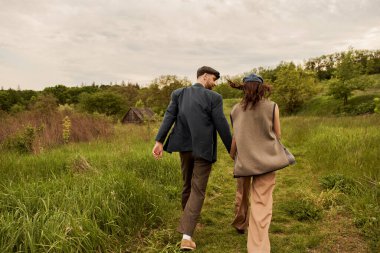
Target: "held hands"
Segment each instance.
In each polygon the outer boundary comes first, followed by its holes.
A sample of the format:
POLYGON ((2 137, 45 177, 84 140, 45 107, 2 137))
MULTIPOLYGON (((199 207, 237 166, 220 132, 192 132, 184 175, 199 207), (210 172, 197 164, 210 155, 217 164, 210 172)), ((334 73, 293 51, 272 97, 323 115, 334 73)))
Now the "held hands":
POLYGON ((152 153, 155 158, 156 159, 158 159, 162 158, 163 152, 163 144, 161 143, 156 141, 156 143, 153 148, 152 153))

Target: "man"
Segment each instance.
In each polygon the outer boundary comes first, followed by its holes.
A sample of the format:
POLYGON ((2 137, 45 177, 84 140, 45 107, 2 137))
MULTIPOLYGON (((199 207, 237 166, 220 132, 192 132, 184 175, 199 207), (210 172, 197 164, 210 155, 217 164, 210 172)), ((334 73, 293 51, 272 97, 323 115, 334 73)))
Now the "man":
POLYGON ((156 137, 156 143, 152 152, 156 159, 162 158, 163 150, 170 152, 179 152, 180 154, 183 181, 182 198, 182 207, 183 211, 177 231, 183 234, 183 238, 181 242, 181 250, 194 250, 196 246, 195 242, 191 238, 195 229, 201 210, 204 201, 206 188, 212 165, 217 159, 217 131, 229 153, 232 139, 229 126, 223 112, 223 101, 221 95, 211 90, 215 85, 216 80, 220 77, 219 72, 212 68, 207 66, 203 66, 197 70, 197 82, 190 87, 181 88, 172 92, 170 104, 167 109, 162 123, 156 137), (175 124, 164 146, 162 146, 170 129, 175 122, 175 124))

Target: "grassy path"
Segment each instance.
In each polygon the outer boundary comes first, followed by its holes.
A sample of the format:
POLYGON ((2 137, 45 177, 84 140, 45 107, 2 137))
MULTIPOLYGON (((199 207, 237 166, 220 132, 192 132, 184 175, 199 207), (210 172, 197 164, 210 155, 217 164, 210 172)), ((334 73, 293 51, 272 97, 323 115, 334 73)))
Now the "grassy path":
MULTIPOLYGON (((272 252, 368 252, 366 243, 352 224, 352 222, 338 206, 323 212, 321 219, 316 221, 298 221, 284 211, 298 195, 315 195, 319 194, 318 184, 306 162, 299 155, 298 164, 281 171, 277 172, 276 185, 274 193, 274 210, 270 233, 272 252)), ((226 155, 222 155, 220 160, 214 167, 208 190, 208 197, 204 206, 200 228, 196 232, 195 239, 198 244, 198 252, 246 252, 246 235, 238 235, 230 224, 233 218, 235 181, 232 177, 232 164, 226 155)))
MULTIPOLYGON (((270 238, 273 253, 318 252, 369 252, 367 244, 354 225, 348 214, 339 203, 335 203, 329 208, 321 210, 314 210, 319 215, 317 219, 304 220, 300 221, 285 210, 294 210, 295 200, 308 196, 312 199, 325 199, 330 197, 322 197, 317 178, 313 174, 307 161, 303 159, 303 155, 298 152, 296 165, 277 172, 276 183, 274 194, 274 207, 273 218, 270 230, 270 238)), ((246 252, 246 235, 238 235, 230 224, 233 218, 235 186, 235 180, 232 176, 232 162, 225 151, 221 149, 218 162, 214 165, 207 190, 207 194, 200 222, 193 237, 197 244, 197 252, 223 252, 230 253, 246 252)), ((141 252, 179 252, 178 243, 181 237, 175 230, 180 212, 179 210, 167 228, 154 233, 148 241, 152 245, 141 249, 141 252)), ((301 217, 309 212, 313 215, 313 209, 306 205, 306 212, 304 206, 300 206, 301 217)), ((335 201, 335 196, 331 196, 331 201, 335 201)))
MULTIPOLYGON (((323 117, 282 117, 284 137, 291 141, 284 140, 284 144, 289 147, 296 157, 298 164, 277 172, 274 196, 273 218, 270 229, 270 238, 273 253, 316 252, 380 252, 379 207, 378 202, 380 194, 379 181, 379 146, 380 136, 377 127, 380 121, 377 114, 367 116, 333 118, 323 117)), ((238 235, 230 224, 233 219, 234 199, 236 183, 232 175, 233 163, 224 149, 223 145, 219 143, 218 163, 214 164, 200 221, 194 236, 197 245, 197 252, 246 252, 246 236, 238 235)), ((160 228, 159 232, 149 239, 150 247, 148 251, 145 247, 141 252, 178 252, 178 243, 182 237, 175 231, 180 213, 179 200, 171 222, 164 228, 160 228)), ((226 110, 228 116, 228 109, 234 101, 227 101, 226 110)), ((176 168, 179 174, 179 161, 176 168)))
MULTIPOLYGON (((315 195, 319 194, 318 184, 306 163, 299 158, 298 164, 281 171, 277 172, 276 185, 274 196, 274 210, 270 233, 272 252, 293 252, 369 252, 366 243, 343 210, 338 207, 323 212, 321 220, 315 221, 299 221, 282 210, 288 205, 292 205, 292 200, 298 196, 308 194, 315 195)), ((224 153, 213 169, 212 175, 208 187, 207 196, 202 213, 202 217, 194 238, 198 245, 197 252, 246 252, 246 235, 238 235, 230 224, 233 218, 235 181, 232 177, 232 163, 224 153)))

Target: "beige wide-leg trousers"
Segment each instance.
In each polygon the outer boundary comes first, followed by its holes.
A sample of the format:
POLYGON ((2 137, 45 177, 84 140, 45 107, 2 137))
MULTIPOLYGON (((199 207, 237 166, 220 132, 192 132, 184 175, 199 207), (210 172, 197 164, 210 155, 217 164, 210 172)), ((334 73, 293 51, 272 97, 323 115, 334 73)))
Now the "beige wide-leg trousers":
POLYGON ((248 227, 247 249, 249 253, 270 253, 269 228, 272 216, 273 197, 272 195, 275 185, 275 172, 259 175, 261 176, 238 178, 237 180, 237 184, 235 212, 235 219, 232 224, 236 229, 244 229, 248 227), (249 213, 249 199, 251 204, 249 213))

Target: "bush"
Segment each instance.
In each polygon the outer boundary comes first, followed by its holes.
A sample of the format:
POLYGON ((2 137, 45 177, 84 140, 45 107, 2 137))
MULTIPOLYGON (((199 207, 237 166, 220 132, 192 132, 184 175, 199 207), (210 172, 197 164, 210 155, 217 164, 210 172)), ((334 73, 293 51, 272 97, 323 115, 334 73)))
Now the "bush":
POLYGON ((376 107, 375 102, 373 99, 373 95, 367 95, 363 96, 358 96, 351 99, 350 99, 348 104, 341 106, 336 108, 335 112, 336 114, 349 115, 354 115, 369 114, 374 113, 375 107, 376 107))
POLYGON ((288 113, 293 113, 299 110, 303 106, 305 102, 311 99, 313 95, 317 93, 315 74, 312 72, 304 70, 301 66, 297 66, 293 63, 281 63, 277 68, 276 79, 274 83, 274 88, 272 96, 273 100, 278 103, 283 112, 288 113))
POLYGON ((0 142, 1 148, 16 150, 22 153, 38 153, 43 148, 55 147, 63 143, 89 141, 101 137, 108 137, 113 134, 113 126, 107 117, 93 115, 82 113, 76 113, 68 111, 64 112, 55 111, 48 115, 37 111, 26 111, 12 116, 9 115, 3 118, 0 124, 0 142), (66 116, 66 122, 63 121, 66 116))
POLYGON ((8 139, 5 145, 8 149, 14 150, 20 153, 38 153, 39 151, 39 147, 37 138, 43 130, 44 128, 42 124, 40 127, 34 127, 30 125, 27 125, 21 132, 12 137, 8 139))
POLYGON ((374 113, 375 105, 372 101, 372 104, 371 102, 369 103, 362 103, 358 105, 348 105, 344 106, 340 109, 340 113, 346 115, 359 115, 363 114, 374 113))

